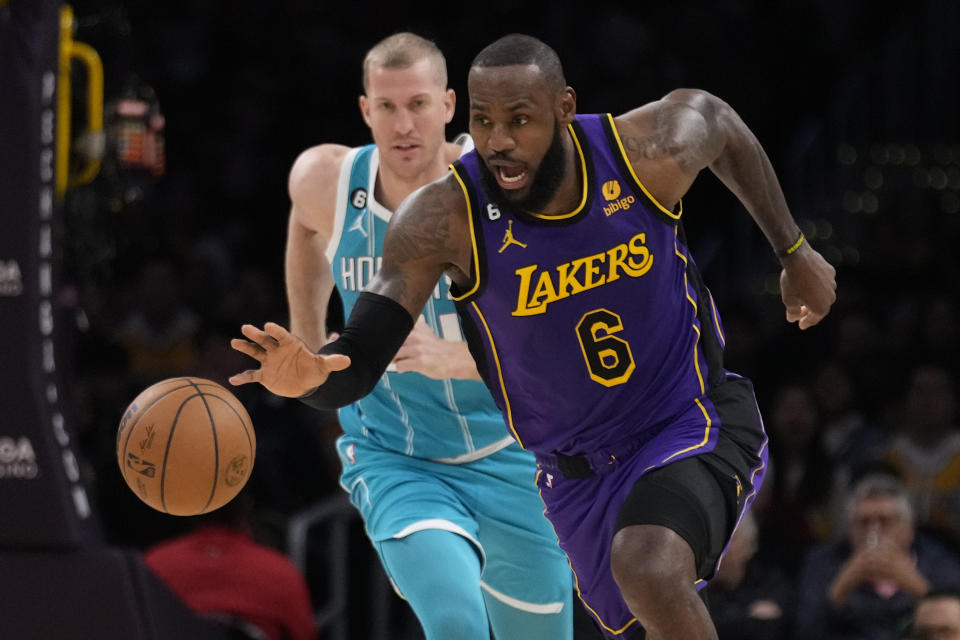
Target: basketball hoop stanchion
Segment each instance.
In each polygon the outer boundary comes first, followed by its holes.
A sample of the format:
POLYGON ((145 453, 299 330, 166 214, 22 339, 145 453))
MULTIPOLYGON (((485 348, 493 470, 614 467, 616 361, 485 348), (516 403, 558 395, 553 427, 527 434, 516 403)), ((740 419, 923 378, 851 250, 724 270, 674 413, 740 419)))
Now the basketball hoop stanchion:
POLYGON ((86 44, 73 39, 75 25, 73 9, 65 4, 60 11, 60 26, 58 82, 57 137, 57 196, 63 198, 67 188, 91 183, 99 172, 104 148, 104 78, 102 62, 96 50, 86 44), (74 172, 70 171, 69 163, 72 138, 71 127, 72 91, 71 74, 73 61, 81 62, 86 69, 87 84, 86 91, 86 109, 87 127, 82 136, 84 142, 82 152, 85 161, 84 165, 74 172))
POLYGON ((0 22, 0 63, 4 86, 0 93, 0 223, 0 322, 7 336, 0 344, 0 380, 4 390, 0 401, 0 549, 72 550, 96 545, 99 535, 77 459, 69 392, 64 385, 64 369, 58 349, 61 330, 56 321, 57 263, 57 231, 62 211, 58 192, 58 122, 70 118, 60 114, 58 88, 61 8, 57 0, 13 0, 0 10, 7 14, 0 22))
POLYGON ((61 248, 57 246, 64 194, 70 186, 94 179, 100 167, 96 139, 103 136, 103 71, 95 51, 72 40, 73 12, 56 0, 0 0, 0 230, 0 324, 5 332, 0 344, 0 549, 0 637, 21 640, 59 640, 69 638, 95 638, 99 640, 227 640, 230 635, 223 627, 197 617, 148 571, 137 551, 108 547, 101 538, 97 513, 88 498, 76 451, 69 380, 56 346, 66 337, 55 322, 61 248), (85 62, 89 85, 86 98, 88 127, 84 153, 91 161, 78 168, 70 179, 67 148, 71 142, 69 68, 73 59, 85 62))

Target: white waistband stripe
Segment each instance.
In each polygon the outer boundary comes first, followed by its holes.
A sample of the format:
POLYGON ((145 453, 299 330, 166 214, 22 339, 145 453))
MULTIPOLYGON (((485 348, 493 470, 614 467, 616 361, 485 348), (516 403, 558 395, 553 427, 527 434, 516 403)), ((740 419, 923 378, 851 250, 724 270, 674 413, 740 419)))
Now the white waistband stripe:
POLYGON ((492 596, 505 604, 519 610, 537 614, 556 614, 562 611, 564 604, 563 602, 557 602, 541 604, 530 603, 509 596, 494 589, 481 580, 480 586, 492 596))
POLYGON ((437 462, 445 464, 461 464, 471 462, 483 458, 499 451, 507 447, 516 442, 512 436, 508 436, 498 441, 469 453, 464 454, 451 458, 431 458, 431 460, 437 462))

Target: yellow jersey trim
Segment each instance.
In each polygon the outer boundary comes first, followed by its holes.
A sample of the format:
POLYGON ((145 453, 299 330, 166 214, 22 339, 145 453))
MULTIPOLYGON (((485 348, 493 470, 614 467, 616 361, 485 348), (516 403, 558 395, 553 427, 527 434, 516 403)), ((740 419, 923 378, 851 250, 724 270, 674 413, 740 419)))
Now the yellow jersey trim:
POLYGON ((694 400, 706 419, 706 426, 703 440, 698 444, 675 452, 661 461, 662 464, 681 454, 685 453, 704 446, 708 441, 712 424, 712 420, 699 398, 695 398, 694 400))
POLYGON ((765 463, 762 460, 762 453, 767 447, 770 440, 766 436, 760 448, 757 453, 758 458, 760 458, 761 462, 756 468, 752 470, 750 478, 751 486, 754 487, 749 494, 745 497, 745 505, 757 494, 757 490, 754 481, 757 474, 766 467, 765 463))
POLYGON ((710 297, 710 301, 713 319, 715 328, 720 340, 722 347, 725 347, 725 336, 723 331, 719 320, 718 311, 714 300, 711 293, 710 297))
POLYGON ((577 150, 580 161, 582 176, 582 192, 580 204, 573 211, 563 214, 547 214, 541 213, 525 212, 536 218, 550 220, 561 220, 570 218, 575 216, 583 209, 587 202, 589 190, 588 177, 586 161, 581 144, 571 122, 568 126, 569 132, 577 150))
MULTIPOLYGON (((635 617, 631 618, 628 622, 618 629, 614 629, 606 624, 601 618, 599 614, 585 601, 579 587, 579 578, 568 558, 568 564, 574 577, 574 584, 578 599, 580 600, 584 607, 590 611, 601 626, 612 634, 619 635, 623 633, 639 620, 635 617)), ((698 585, 705 580, 699 579, 694 582, 694 586, 698 585)), ((541 490, 541 499, 543 499, 541 490)), ((546 508, 543 513, 546 514, 546 508)), ((539 471, 537 478, 539 478, 539 471)))
POLYGON ((457 170, 453 163, 449 167, 460 186, 465 198, 471 239, 474 277, 473 275, 473 286, 466 292, 459 296, 454 296, 451 292, 451 297, 453 301, 460 301, 474 294, 478 289, 480 284, 479 269, 479 255, 476 238, 476 230, 474 224, 474 220, 471 201, 467 187, 457 170))
POLYGON ((630 619, 626 624, 619 629, 614 629, 604 623, 600 616, 584 599, 580 590, 578 577, 571 564, 571 570, 574 576, 575 588, 577 595, 584 607, 588 609, 602 627, 611 633, 618 635, 623 633, 637 621, 635 617, 630 619))
MULTIPOLYGON (((621 634, 638 620, 634 617, 618 630, 613 629, 604 623, 599 615, 584 599, 579 587, 579 578, 567 556, 567 561, 574 579, 574 584, 578 599, 580 600, 584 607, 590 611, 601 626, 608 631, 615 634, 621 634)), ((535 484, 538 488, 538 492, 543 502, 543 493, 539 486, 539 480, 543 472, 542 468, 538 468, 535 478, 535 484)), ((544 517, 546 517, 546 506, 543 511, 544 517)))
POLYGON ((621 154, 636 184, 650 200, 654 204, 665 214, 671 218, 677 220, 681 219, 682 211, 682 199, 679 203, 679 210, 675 213, 662 205, 645 187, 637 175, 623 145, 621 138, 612 115, 608 113, 607 116, 613 134, 621 154))
POLYGON ((492 334, 486 321, 481 311, 474 300, 470 303, 481 322, 486 333, 491 351, 497 370, 497 375, 506 410, 508 427, 520 446, 525 449, 525 447, 519 435, 514 428, 512 410, 506 389, 501 366, 497 351, 492 334))
POLYGON ((701 395, 706 393, 705 387, 701 370, 699 366, 699 359, 698 346, 702 335, 700 328, 696 325, 691 325, 697 335, 697 339, 694 345, 693 355, 695 368, 697 374, 701 395))
POLYGON ((702 447, 706 445, 709 439, 710 432, 712 425, 712 420, 699 398, 694 398, 694 401, 699 408, 706 419, 706 423, 703 440, 697 444, 675 452, 665 458, 658 463, 651 465, 644 469, 642 473, 645 473, 664 464, 675 457, 685 453, 702 447))
MULTIPOLYGON (((695 369, 697 374, 701 395, 705 393, 705 386, 701 370, 699 364, 698 345, 702 336, 700 328, 695 324, 691 325, 697 335, 697 339, 694 345, 694 351, 693 356, 695 369)), ((690 295, 688 277, 685 268, 684 273, 684 288, 685 296, 692 306, 694 311, 694 318, 698 318, 698 305, 690 295)), ((688 259, 679 251, 676 238, 678 231, 675 227, 675 254, 683 261, 685 266, 689 266, 688 259)))

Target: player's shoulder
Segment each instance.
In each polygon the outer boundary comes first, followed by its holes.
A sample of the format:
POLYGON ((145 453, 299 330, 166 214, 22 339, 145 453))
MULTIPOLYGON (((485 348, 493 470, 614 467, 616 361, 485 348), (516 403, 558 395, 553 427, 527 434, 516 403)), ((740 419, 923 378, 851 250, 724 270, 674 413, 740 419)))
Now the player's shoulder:
POLYGON ((299 154, 293 163, 290 173, 290 180, 311 179, 334 177, 338 174, 344 159, 351 149, 344 145, 328 143, 313 146, 306 149, 299 154))
POLYGON ((694 88, 679 88, 671 91, 660 98, 639 106, 631 110, 614 117, 614 123, 619 128, 650 128, 658 125, 669 119, 703 119, 704 115, 710 113, 726 104, 720 98, 705 90, 694 88))
MULTIPOLYGON (((408 196, 404 204, 409 205, 398 208, 397 213, 408 210, 415 210, 432 217, 437 216, 443 217, 448 215, 459 216, 466 207, 465 195, 460 183, 452 172, 448 172, 442 177, 420 187, 408 196)), ((407 216, 407 218, 419 218, 419 216, 407 216)))
POLYGON ((301 206, 331 201, 335 198, 339 174, 344 160, 350 151, 350 147, 337 144, 320 144, 309 148, 300 153, 292 165, 288 180, 288 191, 293 204, 301 206))
POLYGON ((467 153, 475 149, 473 140, 469 133, 464 132, 456 136, 452 141, 445 143, 443 150, 444 156, 447 164, 451 164, 467 153))

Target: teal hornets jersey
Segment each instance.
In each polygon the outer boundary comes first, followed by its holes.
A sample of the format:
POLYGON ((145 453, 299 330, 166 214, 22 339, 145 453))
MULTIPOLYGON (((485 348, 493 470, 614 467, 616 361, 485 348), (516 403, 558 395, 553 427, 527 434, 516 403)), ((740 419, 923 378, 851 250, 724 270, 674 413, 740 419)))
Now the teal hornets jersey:
MULTIPOLYGON (((366 438, 387 449, 412 456, 454 462, 465 462, 488 455, 514 442, 485 384, 479 381, 446 379, 436 380, 414 372, 398 373, 388 370, 372 392, 356 403, 340 410, 340 422, 347 435, 366 438)), ((377 147, 372 144, 350 150, 344 161, 339 178, 334 229, 326 252, 344 305, 344 312, 348 316, 360 293, 379 270, 386 228, 392 213, 374 199, 374 191, 379 161, 377 147)), ((455 305, 449 295, 449 280, 445 277, 437 286, 423 311, 424 318, 433 331, 446 340, 464 341, 455 305)))

